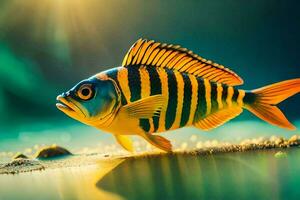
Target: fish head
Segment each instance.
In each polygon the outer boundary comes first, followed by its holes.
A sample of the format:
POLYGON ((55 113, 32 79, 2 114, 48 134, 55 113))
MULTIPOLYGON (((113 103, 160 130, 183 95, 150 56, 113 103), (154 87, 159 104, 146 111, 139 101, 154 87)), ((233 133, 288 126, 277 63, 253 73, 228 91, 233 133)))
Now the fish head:
POLYGON ((109 78, 106 76, 94 76, 90 78, 82 81, 81 81, 68 91, 61 94, 57 96, 57 100, 56 107, 67 115, 83 123, 93 126, 100 127, 110 122, 114 117, 116 113, 120 106, 121 101, 120 92, 114 80, 109 78))

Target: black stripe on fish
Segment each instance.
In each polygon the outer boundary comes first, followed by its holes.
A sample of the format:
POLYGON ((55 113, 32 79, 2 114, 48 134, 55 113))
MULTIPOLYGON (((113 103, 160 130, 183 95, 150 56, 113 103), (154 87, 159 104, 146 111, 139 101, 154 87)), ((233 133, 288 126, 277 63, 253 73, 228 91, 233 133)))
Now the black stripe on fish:
POLYGON ((217 95, 217 85, 216 83, 212 83, 211 81, 211 106, 212 104, 211 111, 212 113, 218 110, 219 106, 218 108, 217 95))
POLYGON ((184 95, 182 111, 181 116, 180 127, 181 127, 185 126, 189 119, 190 114, 191 102, 192 94, 192 90, 191 81, 188 75, 184 73, 181 73, 182 77, 183 77, 184 85, 184 95))
POLYGON ((130 90, 131 95, 130 100, 132 102, 133 102, 140 99, 141 97, 141 79, 139 71, 138 66, 132 66, 127 68, 128 72, 128 82, 130 90))
MULTIPOLYGON (((150 80, 150 84, 151 89, 150 93, 151 97, 153 95, 161 94, 162 92, 162 87, 160 78, 156 68, 151 66, 146 68, 149 74, 150 80)), ((159 126, 159 116, 155 116, 154 118, 153 116, 153 120, 154 132, 156 132, 159 126)))
POLYGON ((194 119, 194 121, 197 121, 205 117, 207 104, 206 103, 205 92, 205 88, 203 79, 199 78, 197 78, 198 86, 198 96, 197 107, 194 119))
POLYGON ((222 98, 223 104, 226 104, 227 105, 226 101, 228 93, 228 86, 226 85, 222 85, 223 89, 222 94, 222 98))
POLYGON ((232 98, 232 102, 237 102, 237 99, 239 95, 239 91, 236 89, 234 89, 234 93, 232 98))
POLYGON ((169 96, 168 101, 168 105, 166 113, 165 126, 166 130, 170 129, 174 122, 176 116, 177 102, 177 81, 175 75, 173 71, 168 69, 163 69, 167 72, 168 84, 168 92, 169 96))

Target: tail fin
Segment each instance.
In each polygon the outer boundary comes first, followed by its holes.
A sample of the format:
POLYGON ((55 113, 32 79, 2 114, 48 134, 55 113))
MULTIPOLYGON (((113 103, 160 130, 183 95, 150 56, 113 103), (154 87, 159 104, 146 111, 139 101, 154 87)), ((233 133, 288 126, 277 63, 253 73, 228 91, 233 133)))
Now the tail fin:
POLYGON ((292 130, 296 129, 288 120, 278 107, 276 105, 289 97, 294 95, 300 92, 300 77, 299 79, 295 79, 284 81, 267 86, 254 90, 249 93, 245 97, 245 108, 247 109, 255 115, 265 121, 271 124, 284 128, 292 130))

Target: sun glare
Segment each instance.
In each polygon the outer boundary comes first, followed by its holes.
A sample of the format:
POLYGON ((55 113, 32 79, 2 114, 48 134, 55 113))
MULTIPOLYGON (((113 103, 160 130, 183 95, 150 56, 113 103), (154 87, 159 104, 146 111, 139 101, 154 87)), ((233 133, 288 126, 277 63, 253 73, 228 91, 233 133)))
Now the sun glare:
MULTIPOLYGON (((32 0, 23 1, 13 0, 2 3, 2 13, 0 13, 0 26, 11 29, 12 31, 18 29, 18 25, 25 24, 27 25, 27 30, 21 30, 26 31, 26 35, 30 37, 34 41, 43 41, 58 58, 67 58, 73 45, 84 40, 84 38, 93 38, 97 32, 95 28, 95 13, 90 11, 93 7, 93 1, 71 0, 42 0, 38 1, 32 0)), ((98 34, 96 39, 100 39, 98 34)))

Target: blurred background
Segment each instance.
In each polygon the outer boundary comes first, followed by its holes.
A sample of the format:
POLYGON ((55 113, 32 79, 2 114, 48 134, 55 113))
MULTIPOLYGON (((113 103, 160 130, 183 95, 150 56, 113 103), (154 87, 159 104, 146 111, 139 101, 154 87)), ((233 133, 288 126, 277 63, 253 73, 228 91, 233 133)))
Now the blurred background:
MULTIPOLYGON (((212 1, 208 0, 182 1, 172 1, 154 0, 150 1, 128 0, 25 0, 0 0, 0 152, 8 152, 17 151, 30 152, 39 145, 57 143, 76 150, 78 147, 95 146, 102 150, 104 141, 113 141, 111 136, 99 133, 99 131, 71 119, 56 109, 54 100, 58 94, 65 91, 81 80, 103 70, 120 65, 125 54, 129 48, 140 37, 168 43, 178 44, 191 50, 205 58, 210 59, 231 68, 244 79, 243 89, 252 89, 283 80, 300 77, 300 23, 299 2, 295 0, 260 0, 244 1, 232 0, 212 1)), ((197 133, 196 137, 217 138, 227 139, 240 136, 251 137, 255 129, 258 136, 278 133, 284 135, 286 131, 263 123, 246 111, 240 117, 208 134, 192 128, 180 130, 181 134, 173 134, 169 137, 183 137, 189 134, 197 133)), ((300 94, 281 104, 282 108, 290 120, 297 123, 300 118, 300 94)))

